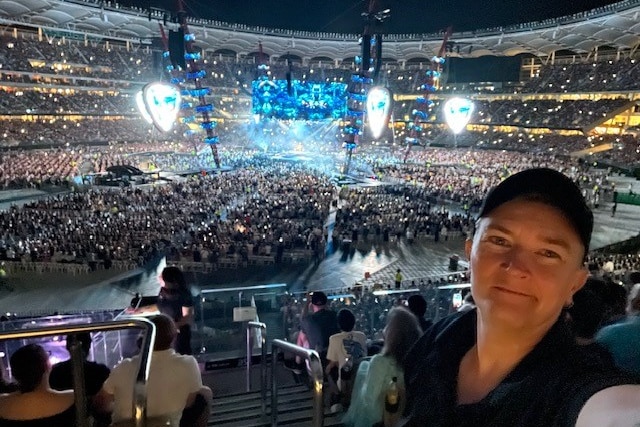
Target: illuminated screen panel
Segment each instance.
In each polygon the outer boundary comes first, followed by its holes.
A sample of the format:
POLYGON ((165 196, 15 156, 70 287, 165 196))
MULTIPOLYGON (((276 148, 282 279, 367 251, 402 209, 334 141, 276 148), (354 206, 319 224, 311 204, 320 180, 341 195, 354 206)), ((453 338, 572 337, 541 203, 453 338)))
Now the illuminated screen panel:
POLYGON ((291 92, 289 93, 286 80, 254 80, 252 84, 252 110, 254 115, 259 115, 263 118, 272 118, 286 120, 296 119, 307 120, 339 119, 343 117, 346 107, 346 93, 347 85, 343 83, 309 82, 303 82, 296 80, 291 81, 291 92))

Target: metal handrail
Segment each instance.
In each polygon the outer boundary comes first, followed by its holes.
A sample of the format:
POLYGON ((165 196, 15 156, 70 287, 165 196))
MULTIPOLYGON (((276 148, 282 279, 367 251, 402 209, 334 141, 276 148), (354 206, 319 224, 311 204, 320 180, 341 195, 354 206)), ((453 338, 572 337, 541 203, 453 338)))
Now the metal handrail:
POLYGON ((246 391, 250 392, 252 387, 251 374, 253 348, 251 336, 251 331, 259 329, 261 333, 261 368, 260 383, 261 397, 262 413, 266 415, 266 396, 267 374, 266 358, 267 356, 267 327, 265 323, 259 322, 251 321, 247 323, 246 336, 246 391))
MULTIPOLYGON (((77 333, 139 328, 146 331, 141 345, 140 360, 141 361, 134 388, 133 410, 136 427, 146 427, 146 411, 147 383, 149 374, 151 357, 151 350, 154 346, 156 329, 154 324, 148 320, 140 318, 90 324, 79 324, 42 327, 18 331, 0 332, 0 340, 30 338, 73 334, 77 333)), ((84 358, 79 350, 79 343, 75 342, 72 346, 71 356, 74 369, 75 402, 76 408, 76 426, 81 427, 89 427, 88 418, 86 414, 85 393, 85 383, 75 376, 81 373, 84 358)))
POLYGON ((314 350, 307 349, 283 340, 277 339, 272 340, 272 374, 271 385, 272 389, 271 400, 271 427, 277 427, 278 408, 277 395, 278 388, 276 375, 278 355, 279 350, 292 353, 309 361, 309 368, 313 384, 312 388, 313 392, 313 412, 312 427, 322 427, 324 422, 323 391, 323 371, 321 361, 318 353, 314 350))

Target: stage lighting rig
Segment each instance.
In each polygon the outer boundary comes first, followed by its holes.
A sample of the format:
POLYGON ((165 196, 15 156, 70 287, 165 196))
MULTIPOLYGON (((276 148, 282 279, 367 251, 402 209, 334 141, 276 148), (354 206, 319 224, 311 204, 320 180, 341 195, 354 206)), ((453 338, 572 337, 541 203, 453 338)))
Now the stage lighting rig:
POLYGON ((361 15, 366 23, 375 23, 380 24, 382 23, 391 16, 391 9, 387 9, 374 13, 364 12, 361 15))

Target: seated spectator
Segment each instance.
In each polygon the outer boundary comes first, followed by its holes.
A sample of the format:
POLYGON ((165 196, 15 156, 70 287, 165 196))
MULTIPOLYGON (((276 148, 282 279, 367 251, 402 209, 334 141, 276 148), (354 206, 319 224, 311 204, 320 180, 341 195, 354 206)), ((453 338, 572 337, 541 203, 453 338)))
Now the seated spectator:
POLYGON ((610 351, 617 366, 623 370, 631 374, 640 378, 640 351, 638 350, 640 346, 640 284, 635 284, 630 293, 627 309, 628 316, 626 321, 619 323, 607 326, 601 329, 596 336, 596 341, 610 351))
MULTIPOLYGON (((395 307, 389 313, 384 333, 385 339, 384 346, 380 354, 376 355, 369 361, 363 361, 359 366, 353 390, 350 407, 343 420, 345 425, 351 427, 370 427, 375 424, 383 421, 386 389, 394 377, 398 379, 398 384, 400 391, 400 401, 402 406, 404 390, 404 359, 409 350, 422 334, 417 318, 408 310, 402 307, 395 307)), ((398 414, 403 413, 400 407, 398 414)))
MULTIPOLYGON (((91 345, 92 341, 90 333, 79 333, 75 336, 81 344, 84 360, 84 368, 85 391, 89 405, 89 413, 94 416, 97 425, 101 426, 110 424, 110 418, 93 410, 93 398, 100 390, 103 384, 109 375, 110 369, 105 365, 92 361, 86 360, 90 353, 91 345)), ((72 359, 68 359, 53 366, 49 378, 49 383, 52 389, 57 390, 68 390, 74 388, 73 371, 72 359)), ((67 336, 66 343, 67 350, 71 353, 71 336, 67 336)))
POLYGON ((462 304, 458 309, 457 311, 460 312, 465 312, 473 310, 476 306, 475 307, 475 302, 473 296, 471 292, 467 292, 463 299, 462 304))
POLYGON ((613 362, 611 353, 595 341, 595 336, 600 328, 607 313, 607 307, 600 296, 590 283, 594 279, 588 279, 584 287, 575 294, 573 298, 573 305, 566 310, 569 317, 569 325, 575 337, 576 343, 609 363, 613 362))
MULTIPOLYGON (((158 315, 150 318, 156 327, 156 337, 147 386, 147 417, 158 419, 166 419, 172 427, 177 427, 181 425, 200 426, 206 425, 210 409, 211 390, 203 385, 197 362, 193 356, 177 355, 171 346, 177 332, 175 324, 171 318, 165 315, 158 315), (190 420, 184 420, 188 416, 190 420)), ((134 386, 141 359, 137 356, 130 359, 126 359, 114 368, 100 391, 96 400, 101 409, 112 413, 114 423, 131 420, 134 416, 133 412, 134 386)))
MULTIPOLYGON (((341 309, 337 316, 338 324, 342 332, 335 334, 330 337, 327 355, 327 364, 325 372, 331 382, 336 385, 339 391, 344 391, 344 381, 351 380, 352 370, 355 363, 367 355, 367 340, 366 336, 362 331, 353 331, 356 320, 354 314, 348 309, 341 309)), ((332 406, 332 410, 338 410, 332 406)), ((331 402, 337 404, 337 402, 331 402)))
POLYGON ((425 331, 432 325, 432 322, 424 318, 427 308, 427 303, 424 297, 418 294, 414 294, 409 297, 407 301, 408 307, 411 312, 417 317, 420 324, 422 330, 425 331))
POLYGON ((52 390, 49 386, 49 379, 50 367, 47 354, 43 348, 35 344, 29 344, 18 349, 9 359, 13 377, 17 383, 18 391, 10 394, 0 396, 0 426, 15 426, 34 427, 38 426, 57 427, 67 427, 75 425, 75 416, 74 393, 70 390, 60 392, 52 390))

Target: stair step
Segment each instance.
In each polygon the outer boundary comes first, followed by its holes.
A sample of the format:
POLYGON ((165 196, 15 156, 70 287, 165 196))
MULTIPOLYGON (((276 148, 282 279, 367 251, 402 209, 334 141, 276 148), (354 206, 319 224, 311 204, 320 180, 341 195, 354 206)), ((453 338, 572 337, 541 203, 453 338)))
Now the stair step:
MULTIPOLYGON (((236 420, 247 420, 261 417, 263 414, 259 401, 257 405, 238 411, 230 411, 218 414, 214 406, 210 420, 218 422, 236 420)), ((311 409, 312 403, 310 397, 302 401, 292 402, 286 402, 280 401, 278 405, 278 413, 280 417, 293 412, 300 413, 311 409)))
MULTIPOLYGON (((313 427, 312 412, 310 408, 305 410, 301 410, 284 414, 280 413, 278 417, 278 425, 282 427, 286 425, 300 427, 313 427)), ((213 418, 210 418, 208 425, 218 427, 271 427, 271 421, 270 415, 260 417, 256 417, 252 419, 235 419, 227 421, 218 421, 213 418)), ((337 414, 325 413, 325 416, 323 425, 328 427, 333 426, 338 427, 343 426, 341 420, 342 414, 337 414)))
MULTIPOLYGON (((262 413, 262 399, 260 391, 244 392, 226 395, 214 398, 212 415, 209 420, 209 425, 217 427, 270 427, 271 423, 270 413, 271 399, 271 390, 267 391, 266 406, 267 414, 262 413)), ((301 427, 313 427, 312 412, 312 394, 307 385, 298 384, 279 387, 278 392, 278 425, 301 427)), ((343 414, 331 414, 326 407, 324 426, 343 426, 341 419, 343 414)))
MULTIPOLYGON (((258 398, 250 400, 245 400, 238 402, 229 403, 222 406, 218 406, 214 404, 216 415, 231 414, 244 411, 261 409, 261 400, 258 395, 258 398)), ((279 396, 279 407, 286 404, 301 403, 309 403, 311 398, 311 394, 295 394, 283 398, 279 396)), ((266 404, 267 410, 270 410, 271 402, 270 398, 268 398, 266 404)))
MULTIPOLYGON (((219 405, 232 404, 244 401, 250 401, 256 399, 261 400, 261 391, 252 391, 250 392, 246 392, 234 394, 229 394, 213 398, 214 407, 219 405)), ((298 394, 310 393, 308 387, 304 385, 293 385, 278 388, 278 398, 298 394)), ((267 392, 267 398, 270 402, 271 393, 269 389, 267 392)))

